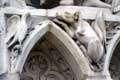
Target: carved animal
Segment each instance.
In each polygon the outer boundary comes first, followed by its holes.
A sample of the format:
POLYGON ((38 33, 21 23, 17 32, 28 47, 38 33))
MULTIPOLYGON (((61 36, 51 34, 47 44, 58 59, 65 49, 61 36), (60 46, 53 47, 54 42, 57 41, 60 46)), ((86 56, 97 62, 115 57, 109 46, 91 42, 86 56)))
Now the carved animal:
POLYGON ((18 23, 16 24, 13 22, 13 23, 11 23, 11 25, 9 27, 10 29, 9 29, 7 34, 9 34, 7 35, 8 38, 6 39, 6 42, 9 49, 12 46, 18 41, 20 46, 25 38, 26 35, 27 33, 27 29, 29 29, 27 28, 26 19, 28 17, 29 14, 28 13, 25 14, 21 17, 21 20, 19 16, 16 16, 18 19, 17 21, 18 23), (12 28, 14 28, 12 29, 12 28), (14 31, 13 30, 14 29, 14 31), (9 36, 9 35, 11 35, 9 36), (13 24, 14 23, 14 24, 13 24), (14 24, 15 24, 15 25, 14 24), (13 31, 13 32, 12 32, 13 31))
POLYGON ((94 30, 99 38, 102 44, 103 44, 103 46, 106 41, 106 28, 104 20, 104 15, 102 11, 99 11, 96 16, 96 20, 92 23, 92 26, 94 30))
POLYGON ((98 63, 101 58, 103 55, 104 50, 103 48, 103 44, 102 46, 101 42, 95 32, 89 24, 85 21, 81 19, 80 19, 79 15, 79 11, 74 11, 74 9, 70 10, 69 9, 67 10, 64 11, 64 10, 57 13, 57 17, 56 15, 57 20, 54 21, 60 25, 62 25, 62 29, 63 27, 64 29, 72 38, 76 38, 80 43, 84 44, 84 46, 85 46, 87 50, 87 54, 92 61, 93 62, 98 63), (66 22, 66 25, 63 25, 65 24, 66 22), (59 22, 60 20, 60 24, 59 22), (64 24, 62 24, 63 22, 64 24))
POLYGON ((76 35, 79 41, 84 44, 87 49, 87 53, 90 58, 93 62, 98 63, 101 58, 102 58, 104 51, 103 45, 102 44, 98 37, 94 31, 91 27, 86 21, 82 20, 80 21, 82 22, 80 22, 76 31, 76 35))
MULTIPOLYGON (((78 19, 78 14, 80 13, 72 10, 71 13, 67 12, 67 10, 64 11, 64 10, 61 11, 57 12, 56 17, 57 19, 54 20, 57 24, 61 26, 68 34, 70 36, 73 38, 75 33, 74 32, 74 28, 75 28, 77 27, 72 25, 73 23, 75 26, 75 21, 79 20, 78 19), (71 28, 71 26, 72 26, 72 27, 71 28)), ((69 10, 69 9, 68 8, 68 10, 69 10)))
POLYGON ((20 17, 18 15, 14 15, 10 17, 7 22, 7 26, 8 26, 7 30, 6 41, 5 41, 8 45, 16 33, 17 29, 16 27, 19 25, 20 21, 20 17))
POLYGON ((106 28, 104 19, 104 15, 102 11, 99 11, 96 16, 96 20, 92 23, 92 26, 97 35, 101 42, 104 47, 104 51, 106 54, 106 28))

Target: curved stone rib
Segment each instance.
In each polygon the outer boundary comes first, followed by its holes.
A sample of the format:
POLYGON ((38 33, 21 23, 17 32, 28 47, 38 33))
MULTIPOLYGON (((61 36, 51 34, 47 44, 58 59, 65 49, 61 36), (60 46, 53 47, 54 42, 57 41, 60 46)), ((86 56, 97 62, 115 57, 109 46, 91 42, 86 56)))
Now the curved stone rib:
POLYGON ((85 3, 84 1, 83 6, 93 6, 106 8, 111 8, 111 5, 110 5, 99 0, 85 0, 85 3))
POLYGON ((69 50, 70 53, 69 54, 67 53, 65 54, 67 58, 68 62, 70 62, 71 67, 72 66, 75 65, 77 66, 72 67, 74 72, 75 71, 77 72, 75 72, 78 79, 79 80, 82 75, 80 76, 77 75, 81 72, 81 69, 83 74, 87 74, 91 75, 94 74, 91 70, 89 66, 89 64, 85 57, 82 53, 80 49, 79 48, 67 34, 56 25, 50 21, 46 22, 43 22, 45 23, 39 27, 41 28, 39 28, 32 32, 32 33, 28 39, 26 39, 25 44, 23 46, 22 52, 21 54, 23 55, 20 55, 18 60, 16 64, 15 70, 18 72, 21 72, 25 61, 29 53, 29 52, 37 41, 47 32, 49 31, 57 37, 59 41, 60 40, 66 47, 68 51, 69 50), (34 37, 34 41, 33 39, 34 37), (69 59, 68 57, 69 55, 69 59), (49 25, 50 24, 52 25, 49 25))
POLYGON ((113 54, 113 53, 118 43, 120 42, 120 30, 119 29, 115 28, 115 31, 114 32, 110 32, 109 35, 111 35, 111 39, 109 40, 109 44, 107 45, 107 54, 106 54, 105 63, 104 63, 104 69, 103 72, 104 72, 109 69, 109 64, 110 64, 110 61, 113 54), (112 35, 111 34, 112 34, 112 35), (113 34, 114 34, 114 35, 113 34))

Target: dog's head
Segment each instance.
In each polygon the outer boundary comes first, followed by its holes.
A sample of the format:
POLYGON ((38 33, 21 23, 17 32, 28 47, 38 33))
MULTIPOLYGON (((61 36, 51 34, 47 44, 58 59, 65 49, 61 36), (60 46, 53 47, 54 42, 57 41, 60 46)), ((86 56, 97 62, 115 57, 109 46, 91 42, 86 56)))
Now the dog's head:
POLYGON ((60 20, 64 21, 68 23, 71 23, 79 21, 79 17, 80 13, 79 10, 75 10, 67 9, 66 10, 58 11, 56 14, 56 18, 60 20))

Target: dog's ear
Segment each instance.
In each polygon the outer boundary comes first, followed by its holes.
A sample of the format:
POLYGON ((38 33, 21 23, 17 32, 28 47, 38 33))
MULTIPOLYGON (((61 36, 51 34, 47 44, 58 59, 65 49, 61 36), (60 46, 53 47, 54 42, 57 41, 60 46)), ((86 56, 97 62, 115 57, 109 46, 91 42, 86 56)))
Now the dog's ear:
POLYGON ((79 18, 80 12, 78 11, 74 13, 74 19, 75 21, 79 21, 79 18))

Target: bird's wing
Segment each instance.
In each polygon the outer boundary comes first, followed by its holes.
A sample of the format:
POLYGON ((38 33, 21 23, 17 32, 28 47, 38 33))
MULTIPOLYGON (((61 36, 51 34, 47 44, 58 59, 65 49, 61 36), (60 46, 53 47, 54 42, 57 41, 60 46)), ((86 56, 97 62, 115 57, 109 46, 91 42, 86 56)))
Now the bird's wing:
POLYGON ((20 21, 20 17, 16 15, 12 15, 14 16, 11 16, 8 20, 7 24, 8 26, 6 38, 6 42, 8 42, 13 36, 14 38, 14 36, 16 33, 18 24, 20 21))

